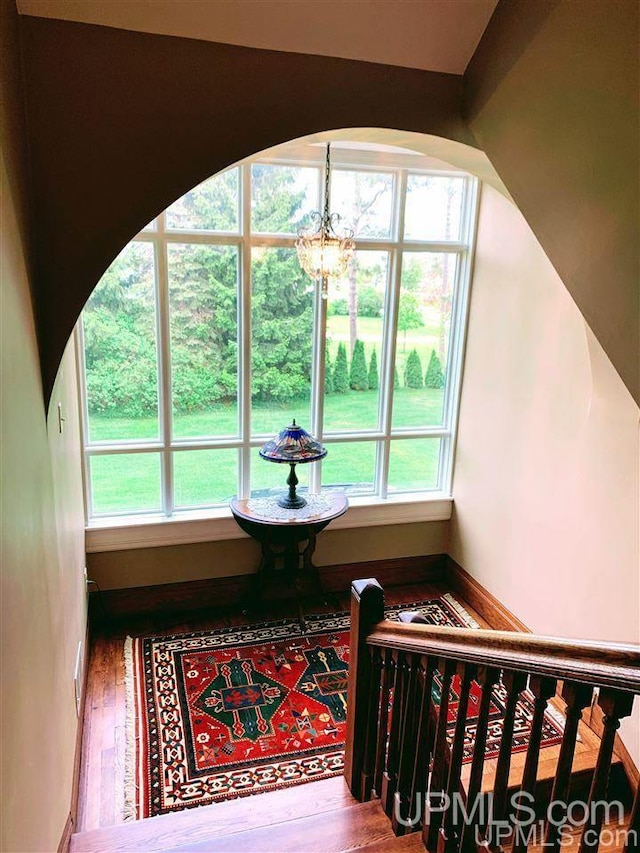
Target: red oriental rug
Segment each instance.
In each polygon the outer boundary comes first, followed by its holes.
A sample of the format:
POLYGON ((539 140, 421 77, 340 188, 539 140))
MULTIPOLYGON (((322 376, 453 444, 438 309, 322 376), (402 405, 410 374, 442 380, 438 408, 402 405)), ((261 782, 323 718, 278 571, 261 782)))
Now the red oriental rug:
MULTIPOLYGON (((343 771, 349 641, 349 613, 309 616, 306 634, 295 619, 188 634, 127 639, 125 646, 127 677, 127 738, 125 819, 144 818, 249 794, 267 791, 337 775, 343 771)), ((432 624, 465 627, 479 626, 451 595, 386 609, 387 618, 396 618, 400 610, 422 610, 432 624)), ((505 691, 499 684, 494 691, 486 757, 498 754, 505 691)), ((519 701, 513 749, 526 749, 532 709, 532 699, 524 693, 519 701)), ((468 714, 466 760, 470 760, 475 735, 474 710, 478 703, 479 687, 473 686, 468 714)), ((544 721, 543 747, 561 742, 562 723, 548 713, 544 721)), ((453 682, 450 711, 453 720, 459 682, 453 682)), ((439 701, 437 684, 433 698, 439 701)))

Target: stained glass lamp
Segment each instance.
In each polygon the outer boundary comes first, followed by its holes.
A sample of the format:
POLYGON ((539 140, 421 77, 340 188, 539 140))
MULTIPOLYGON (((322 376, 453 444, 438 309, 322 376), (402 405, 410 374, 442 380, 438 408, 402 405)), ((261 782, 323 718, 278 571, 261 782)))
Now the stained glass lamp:
POLYGON ((296 494, 296 487, 299 481, 295 473, 295 465, 312 462, 322 459, 327 455, 327 449, 318 441, 301 427, 297 425, 294 419, 291 425, 284 429, 277 435, 264 444, 259 453, 262 458, 268 461, 279 463, 286 463, 290 465, 290 473, 286 482, 289 487, 288 494, 282 496, 278 501, 278 505, 285 508, 297 509, 306 505, 306 501, 303 497, 296 494))

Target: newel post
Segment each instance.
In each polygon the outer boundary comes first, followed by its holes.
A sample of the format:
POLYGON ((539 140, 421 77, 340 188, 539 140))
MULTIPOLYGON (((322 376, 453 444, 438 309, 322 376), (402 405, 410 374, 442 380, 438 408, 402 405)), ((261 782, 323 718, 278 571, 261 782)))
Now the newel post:
POLYGON ((376 673, 371 652, 366 643, 366 638, 374 626, 384 618, 384 593, 378 581, 372 578, 353 581, 351 587, 350 650, 348 681, 345 755, 344 775, 351 792, 357 799, 361 799, 361 785, 369 723, 368 714, 372 694, 373 680, 376 673))

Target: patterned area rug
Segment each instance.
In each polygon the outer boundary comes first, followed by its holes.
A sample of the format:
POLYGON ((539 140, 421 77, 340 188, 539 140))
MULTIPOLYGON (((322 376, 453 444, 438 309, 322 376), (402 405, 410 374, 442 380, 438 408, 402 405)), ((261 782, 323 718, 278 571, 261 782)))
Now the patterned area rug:
MULTIPOLYGON (((349 635, 349 613, 309 616, 307 632, 303 634, 297 621, 289 620, 191 634, 127 639, 125 649, 127 676, 127 769, 125 819, 143 818, 337 775, 343 770, 349 635)), ((400 610, 421 609, 432 624, 462 627, 479 626, 450 594, 439 598, 386 609, 387 618, 396 619, 400 610)), ((504 692, 499 684, 493 696, 487 755, 494 756, 499 748, 504 692)), ((514 740, 515 750, 526 748, 532 709, 531 699, 525 693, 519 702, 514 740)), ((465 760, 470 760, 475 736, 474 717, 480 694, 476 684, 471 696, 465 760)), ((562 724, 548 714, 544 722, 543 747, 561 741, 562 724)), ((453 681, 450 715, 453 722, 459 681, 453 681)))

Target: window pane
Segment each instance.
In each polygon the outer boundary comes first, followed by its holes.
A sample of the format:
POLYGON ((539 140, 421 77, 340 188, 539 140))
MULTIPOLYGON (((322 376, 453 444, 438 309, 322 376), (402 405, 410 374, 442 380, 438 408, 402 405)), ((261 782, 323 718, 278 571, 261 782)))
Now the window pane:
POLYGON ((225 448, 217 450, 191 450, 174 452, 173 457, 174 481, 174 498, 176 507, 181 508, 227 504, 237 491, 238 450, 225 448))
POLYGON ((385 238, 390 237, 393 193, 393 175, 382 173, 349 171, 333 169, 331 176, 331 213, 337 213, 341 218, 336 229, 340 234, 341 228, 351 229, 356 237, 385 238))
POLYGON ((374 489, 375 466, 377 442, 357 442, 333 443, 326 444, 328 452, 322 463, 322 488, 339 488, 351 495, 371 494, 374 489))
POLYGON ((149 242, 132 242, 122 252, 103 276, 83 311, 83 326, 90 441, 158 438, 158 391, 156 343, 154 246, 149 242))
POLYGON ((195 244, 169 244, 167 248, 168 261, 174 437, 233 436, 238 434, 237 388, 238 384, 237 299, 238 257, 236 247, 195 244))
POLYGON ((332 431, 374 429, 378 426, 378 410, 384 307, 388 273, 388 254, 384 252, 358 251, 345 278, 330 282, 327 312, 327 334, 324 427, 325 432, 332 431))
MULTIPOLYGON (((287 479, 291 470, 288 464, 270 462, 260 457, 257 448, 251 451, 251 496, 256 497, 263 497, 280 496, 288 493, 287 479)), ((309 474, 311 466, 316 463, 296 464, 296 473, 299 483, 296 488, 298 492, 302 491, 306 492, 308 488, 309 474)))
POLYGON ((438 425, 442 423, 447 368, 452 299, 456 273, 457 255, 449 253, 406 253, 403 258, 396 347, 396 375, 393 405, 392 426, 396 428, 438 425))
POLYGON ((251 227, 253 232, 272 233, 296 233, 300 226, 308 224, 307 219, 310 212, 319 209, 318 189, 319 171, 313 168, 298 168, 257 164, 252 166, 252 196, 251 227))
POLYGON ((270 434, 278 432, 291 423, 293 418, 306 429, 310 428, 310 385, 312 350, 312 296, 309 279, 300 267, 295 249, 273 248, 253 248, 252 256, 252 434, 270 434))
POLYGON ((208 179, 188 192, 166 209, 166 227, 170 229, 236 232, 239 230, 238 195, 239 170, 235 168, 214 176, 208 179))
POLYGON ((90 465, 93 511, 95 515, 161 509, 161 492, 160 453, 127 453, 121 454, 94 456, 90 457, 90 465))
POLYGON ((392 441, 390 445, 389 471, 388 478, 388 493, 434 489, 438 487, 438 473, 441 438, 427 438, 425 439, 408 439, 392 441))
POLYGON ((463 178, 429 176, 425 175, 408 175, 405 215, 405 239, 439 241, 460 239, 461 216, 464 182, 463 178))

